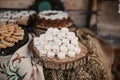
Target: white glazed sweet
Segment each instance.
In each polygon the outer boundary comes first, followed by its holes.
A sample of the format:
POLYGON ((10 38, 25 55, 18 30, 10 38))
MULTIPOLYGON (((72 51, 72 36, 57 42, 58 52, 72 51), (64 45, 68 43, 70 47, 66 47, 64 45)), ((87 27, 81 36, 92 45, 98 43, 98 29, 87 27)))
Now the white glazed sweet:
POLYGON ((59 46, 57 45, 52 45, 51 48, 52 46, 52 51, 56 53, 56 55, 59 51, 59 46))
POLYGON ((55 38, 54 39, 54 44, 57 45, 61 45, 62 43, 61 39, 60 41, 57 37, 55 38))
POLYGON ((68 45, 70 42, 68 39, 64 38, 62 40, 62 44, 68 45))
POLYGON ((65 54, 63 52, 59 52, 57 55, 58 58, 61 59, 65 59, 65 54))
POLYGON ((44 33, 46 34, 41 34, 39 37, 35 37, 34 40, 34 44, 37 49, 38 49, 39 53, 41 53, 41 55, 47 56, 49 58, 54 58, 56 56, 60 59, 64 59, 66 56, 71 57, 75 57, 75 55, 80 54, 81 50, 81 48, 80 48, 78 43, 78 39, 75 34, 74 32, 70 32, 67 28, 61 28, 60 30, 56 28, 50 28, 44 33))
POLYGON ((81 50, 82 49, 77 47, 76 46, 75 51, 76 54, 80 54, 81 50))
POLYGON ((70 49, 72 52, 75 48, 76 47, 72 44, 68 44, 67 46, 69 51, 70 49))
POLYGON ((68 56, 71 57, 75 57, 75 52, 73 51, 68 51, 68 56))
POLYGON ((56 36, 60 31, 56 28, 54 28, 52 32, 52 35, 56 36))
POLYGON ((45 39, 45 34, 41 34, 39 37, 43 39, 44 37, 45 39))
POLYGON ((71 44, 76 45, 74 46, 78 45, 78 43, 74 38, 72 41, 71 39, 71 44))
POLYGON ((53 37, 49 34, 45 36, 45 39, 48 41, 52 41, 53 39, 53 37))
POLYGON ((66 34, 69 32, 68 28, 62 28, 61 31, 62 32, 66 34))
POLYGON ((47 45, 44 45, 44 49, 47 51, 51 51, 51 47, 53 47, 49 44, 45 44, 47 45))
POLYGON ((46 50, 41 50, 39 51, 41 55, 42 56, 46 56, 47 52, 46 50))
POLYGON ((54 52, 50 51, 47 52, 47 57, 50 58, 54 58, 55 54, 54 52))
POLYGON ((52 33, 54 29, 52 28, 48 28, 46 32, 46 34, 51 34, 52 33))
POLYGON ((65 33, 64 33, 61 32, 57 34, 57 36, 60 40, 61 39, 66 37, 65 33))
POLYGON ((65 45, 61 45, 60 47, 60 51, 66 54, 68 50, 67 46, 65 45))

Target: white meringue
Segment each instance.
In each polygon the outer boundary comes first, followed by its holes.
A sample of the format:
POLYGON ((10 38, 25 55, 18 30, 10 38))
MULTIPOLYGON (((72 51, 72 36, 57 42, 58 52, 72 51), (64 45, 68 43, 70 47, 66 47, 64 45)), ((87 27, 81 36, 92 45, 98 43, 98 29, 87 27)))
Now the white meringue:
POLYGON ((61 40, 60 40, 56 38, 54 38, 54 44, 57 45, 61 45, 62 44, 61 40))
POLYGON ((78 37, 74 37, 74 38, 78 43, 78 37))
POLYGON ((44 44, 44 48, 46 51, 50 51, 52 46, 48 44, 46 44, 45 46, 44 44))
POLYGON ((61 32, 65 33, 66 35, 69 31, 68 28, 61 28, 61 32))
POLYGON ((54 38, 50 35, 46 35, 45 38, 47 41, 52 41, 53 39, 54 38))
POLYGON ((68 32, 72 35, 71 36, 75 37, 75 33, 73 32, 68 32))
POLYGON ((42 40, 45 39, 45 34, 42 34, 38 37, 42 40))
POLYGON ((41 44, 40 46, 38 45, 37 44, 36 49, 39 51, 43 50, 43 46, 41 44))
POLYGON ((68 45, 70 41, 68 39, 64 38, 62 39, 62 43, 67 45, 67 43, 68 45))
POLYGON ((70 45, 67 45, 69 51, 73 51, 75 48, 76 47, 72 44, 68 44, 70 45))
POLYGON ((66 45, 62 45, 61 47, 60 45, 60 51, 64 53, 65 55, 67 53, 68 49, 66 45))
POLYGON ((57 45, 52 45, 52 50, 56 55, 59 51, 59 46, 57 45))
POLYGON ((68 51, 68 56, 71 57, 75 57, 75 52, 73 51, 68 51))
POLYGON ((60 51, 57 55, 58 58, 60 59, 64 59, 65 58, 65 54, 61 52, 60 51))
POLYGON ((54 28, 52 32, 52 35, 56 36, 60 31, 56 28, 54 28))
POLYGON ((76 45, 78 45, 78 41, 77 41, 74 39, 72 39, 71 42, 71 44, 76 45))
POLYGON ((34 44, 35 46, 38 50, 41 56, 46 56, 50 58, 54 58, 57 54, 57 56, 59 59, 63 59, 67 56, 71 57, 75 57, 75 54, 80 54, 81 50, 81 48, 80 48, 78 43, 78 39, 75 34, 76 33, 70 32, 69 31, 67 28, 61 28, 61 30, 59 30, 56 28, 50 28, 44 33, 46 34, 41 34, 40 37, 38 37, 34 38, 34 44))
POLYGON ((68 36, 67 34, 67 39, 70 40, 74 39, 75 38, 70 35, 68 36))
POLYGON ((48 41, 44 40, 42 41, 40 41, 40 45, 47 45, 48 43, 48 41))
POLYGON ((47 55, 47 51, 45 50, 41 50, 39 51, 41 55, 39 56, 46 56, 47 55))
POLYGON ((52 33, 54 29, 52 28, 48 28, 46 32, 44 33, 48 34, 52 34, 52 33))
POLYGON ((58 33, 57 36, 59 39, 65 38, 67 36, 65 34, 61 32, 62 33, 58 33))
POLYGON ((78 54, 82 53, 81 52, 81 48, 76 47, 75 49, 75 53, 78 54))
POLYGON ((54 58, 55 54, 54 52, 48 51, 47 53, 47 57, 52 58, 54 58))

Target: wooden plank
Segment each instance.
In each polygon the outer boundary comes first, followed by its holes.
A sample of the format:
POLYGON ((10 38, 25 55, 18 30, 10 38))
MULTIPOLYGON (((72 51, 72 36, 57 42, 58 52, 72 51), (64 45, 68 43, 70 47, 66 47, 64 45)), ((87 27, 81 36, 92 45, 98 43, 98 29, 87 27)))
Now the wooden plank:
POLYGON ((118 5, 117 1, 102 1, 101 4, 98 4, 98 15, 115 15, 113 14, 117 15, 118 14, 119 16, 118 11, 118 5))
POLYGON ((97 28, 98 32, 97 30, 98 35, 103 35, 103 36, 107 35, 111 35, 115 36, 120 37, 119 33, 120 35, 120 14, 118 12, 117 7, 118 9, 117 5, 118 5, 116 1, 101 1, 101 3, 99 3, 98 8, 99 12, 98 10, 98 17, 97 15, 98 18, 97 19, 98 23, 97 21, 97 26, 98 30, 97 28))
POLYGON ((68 13, 70 17, 75 24, 76 26, 81 27, 85 27, 86 25, 87 13, 83 11, 68 11, 68 13))
POLYGON ((97 25, 96 27, 97 21, 97 16, 98 4, 97 6, 98 1, 97 0, 93 0, 92 12, 91 15, 92 13, 90 20, 90 24, 89 28, 95 33, 97 33, 97 25))
MULTIPOLYGON (((93 13, 91 16, 90 24, 91 26, 96 24, 97 22, 97 13, 93 13)), ((98 8, 97 2, 98 4, 97 0, 93 0, 93 3, 92 12, 97 12, 98 8)))
POLYGON ((95 14, 91 16, 90 25, 92 25, 89 27, 93 28, 91 26, 96 25, 95 24, 97 23, 97 16, 95 14))
POLYGON ((90 0, 64 0, 64 5, 67 10, 87 10, 88 6, 88 1, 90 0))
POLYGON ((97 0, 93 0, 93 6, 92 11, 97 11, 98 9, 98 4, 97 6, 98 1, 97 0))
POLYGON ((107 36, 111 37, 113 36, 119 38, 120 38, 120 36, 118 36, 118 33, 114 33, 117 31, 113 32, 112 30, 110 33, 110 30, 103 30, 105 31, 101 31, 99 32, 98 30, 99 35, 98 33, 98 35, 104 37, 109 37, 107 36))
POLYGON ((0 8, 20 8, 18 9, 23 8, 27 8, 34 3, 35 0, 0 0, 0 8))

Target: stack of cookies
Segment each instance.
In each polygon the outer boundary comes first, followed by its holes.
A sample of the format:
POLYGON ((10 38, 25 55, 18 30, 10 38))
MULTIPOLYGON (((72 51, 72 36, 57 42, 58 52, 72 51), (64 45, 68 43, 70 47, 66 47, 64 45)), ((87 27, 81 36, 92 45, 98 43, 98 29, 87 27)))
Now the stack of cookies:
POLYGON ((10 23, 6 23, 8 24, 1 24, 0 27, 0 55, 5 55, 12 54, 19 48, 23 45, 29 40, 27 31, 26 30, 26 29, 19 26, 17 25, 19 24, 10 23))

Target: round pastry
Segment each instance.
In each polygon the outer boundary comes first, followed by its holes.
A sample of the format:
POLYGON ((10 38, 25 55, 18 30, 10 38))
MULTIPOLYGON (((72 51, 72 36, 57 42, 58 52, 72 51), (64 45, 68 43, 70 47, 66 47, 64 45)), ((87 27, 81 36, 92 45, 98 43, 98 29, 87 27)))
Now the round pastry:
POLYGON ((55 11, 47 10, 49 11, 44 11, 39 13, 37 18, 36 25, 37 28, 44 28, 55 27, 59 28, 64 27, 68 27, 72 25, 71 21, 67 13, 62 11, 55 11))
POLYGON ((31 43, 30 44, 30 48, 32 49, 30 49, 34 55, 36 55, 42 63, 46 68, 57 69, 64 69, 68 68, 67 69, 75 67, 79 65, 80 64, 76 64, 79 63, 80 59, 86 56, 88 52, 86 46, 85 46, 81 43, 78 41, 78 37, 76 36, 74 32, 69 31, 68 28, 60 28, 62 29, 54 28, 48 28, 46 32, 45 33, 40 35, 39 37, 35 37, 31 43), (65 67, 69 64, 70 64, 72 65, 67 67, 65 67), (74 64, 71 64, 72 62, 74 64))
POLYGON ((22 28, 16 24, 10 23, 8 24, 4 24, 0 25, 0 55, 6 55, 13 54, 15 51, 26 43, 27 43, 28 39, 29 40, 27 31, 23 28, 22 28))

